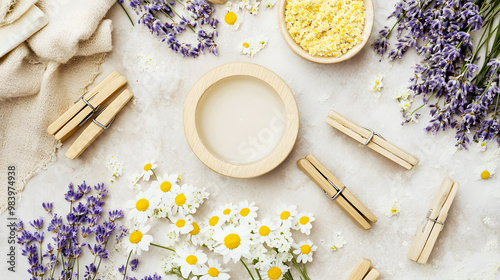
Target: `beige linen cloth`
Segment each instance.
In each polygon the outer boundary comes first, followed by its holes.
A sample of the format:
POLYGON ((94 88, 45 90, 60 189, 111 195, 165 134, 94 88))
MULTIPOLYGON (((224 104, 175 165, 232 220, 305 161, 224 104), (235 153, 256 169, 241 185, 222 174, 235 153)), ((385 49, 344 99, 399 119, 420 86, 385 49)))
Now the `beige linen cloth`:
POLYGON ((100 66, 104 59, 106 53, 112 50, 111 34, 112 28, 111 20, 102 20, 116 0, 0 0, 0 28, 13 22, 35 3, 49 18, 49 24, 11 52, 0 58, 0 183, 2 187, 0 191, 0 214, 7 207, 8 166, 14 165, 16 169, 16 190, 20 193, 28 179, 54 159, 58 144, 54 137, 46 133, 47 126, 74 103, 76 98, 82 95, 100 72, 100 66))

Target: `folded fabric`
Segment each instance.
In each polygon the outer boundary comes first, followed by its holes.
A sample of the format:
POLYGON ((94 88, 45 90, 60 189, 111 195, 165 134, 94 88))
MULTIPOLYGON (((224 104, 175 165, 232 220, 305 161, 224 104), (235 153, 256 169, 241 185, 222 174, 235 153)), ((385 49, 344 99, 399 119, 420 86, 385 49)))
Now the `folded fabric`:
MULTIPOLYGON (((46 133, 47 126, 66 110, 78 96, 82 95, 98 74, 106 53, 112 50, 111 34, 112 28, 111 20, 102 20, 116 0, 74 0, 70 1, 48 0, 41 0, 35 4, 49 17, 49 23, 26 41, 0 59, 0 140, 0 170, 7 170, 7 166, 16 165, 17 177, 16 188, 19 194, 22 191, 27 180, 54 158, 58 143, 54 138, 46 133)), ((30 0, 0 0, 0 26, 12 23, 27 11, 26 4, 30 0)), ((5 210, 7 203, 6 192, 0 192, 0 212, 5 210)), ((7 172, 0 174, 0 181, 7 182, 7 172)))

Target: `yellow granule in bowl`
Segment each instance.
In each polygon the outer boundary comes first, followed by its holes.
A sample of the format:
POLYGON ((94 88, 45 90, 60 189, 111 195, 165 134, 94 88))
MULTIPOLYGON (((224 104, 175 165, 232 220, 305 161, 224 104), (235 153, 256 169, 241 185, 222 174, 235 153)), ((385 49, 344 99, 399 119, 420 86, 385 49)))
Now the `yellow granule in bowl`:
POLYGON ((285 12, 285 20, 288 31, 294 41, 310 54, 314 56, 333 57, 339 57, 343 55, 357 44, 362 43, 362 36, 365 23, 365 9, 363 0, 287 0, 285 12))

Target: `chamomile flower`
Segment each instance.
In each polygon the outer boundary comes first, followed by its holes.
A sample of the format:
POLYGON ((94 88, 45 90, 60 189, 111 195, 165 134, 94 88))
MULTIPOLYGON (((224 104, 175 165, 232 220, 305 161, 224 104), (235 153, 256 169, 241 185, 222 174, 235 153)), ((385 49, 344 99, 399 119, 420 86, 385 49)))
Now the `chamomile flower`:
POLYGON ((169 194, 173 201, 171 201, 171 215, 186 215, 195 213, 197 208, 193 207, 194 192, 196 191, 194 187, 185 184, 178 188, 172 189, 169 194))
POLYGON ((391 217, 399 214, 401 210, 400 203, 398 200, 394 200, 391 205, 392 206, 385 211, 386 216, 391 217))
POLYGON ((239 51, 244 55, 251 56, 252 51, 253 47, 254 44, 252 39, 248 38, 246 39, 240 43, 239 47, 239 51))
POLYGON ((158 197, 153 195, 151 191, 147 191, 145 192, 141 192, 137 195, 135 200, 131 200, 127 202, 126 207, 131 209, 128 216, 129 219, 133 219, 136 223, 142 224, 146 222, 148 218, 152 216, 156 207, 157 207, 160 201, 158 197))
POLYGON ((276 0, 263 0, 262 2, 263 6, 267 7, 265 8, 270 8, 272 9, 276 3, 278 1, 276 0))
POLYGON ((200 227, 198 223, 194 221, 192 221, 191 224, 193 228, 189 233, 189 237, 191 241, 194 245, 203 245, 205 241, 205 239, 203 235, 200 231, 200 227))
POLYGON ((259 7, 261 2, 254 1, 254 3, 248 6, 247 9, 249 10, 250 14, 255 15, 259 12, 259 7))
POLYGON ((269 246, 275 248, 280 252, 287 252, 290 250, 292 242, 293 242, 292 234, 289 226, 286 226, 282 225, 276 230, 271 239, 269 243, 269 246))
POLYGON ((341 232, 337 232, 334 234, 334 238, 330 246, 330 249, 334 250, 332 251, 337 251, 338 249, 343 247, 347 243, 343 236, 342 236, 341 232))
POLYGON ((145 226, 132 228, 131 232, 125 244, 127 253, 131 252, 134 254, 140 255, 141 251, 148 251, 150 245, 153 240, 153 236, 145 234, 151 229, 149 225, 145 226))
POLYGON ((226 280, 230 279, 230 275, 226 273, 230 270, 228 269, 223 269, 221 265, 215 260, 209 258, 208 262, 208 266, 205 267, 202 272, 202 276, 198 279, 203 280, 226 280))
POLYGON ((190 216, 182 216, 178 217, 172 217, 170 218, 173 224, 171 227, 173 231, 175 231, 179 233, 180 234, 187 234, 193 230, 194 230, 194 227, 192 223, 192 217, 190 216))
POLYGON ((249 203, 248 201, 243 201, 239 203, 238 208, 237 216, 240 221, 240 223, 251 223, 256 220, 255 219, 257 216, 257 212, 258 208, 254 202, 249 203))
POLYGON ((118 177, 122 175, 122 166, 123 164, 116 156, 112 155, 108 155, 106 165, 109 171, 111 171, 110 182, 115 182, 118 178, 118 177))
POLYGON ((314 216, 310 213, 299 213, 294 219, 292 224, 292 228, 296 230, 300 230, 303 234, 309 235, 312 227, 311 223, 315 220, 314 216))
POLYGON ((248 9, 254 2, 255 4, 255 0, 240 0, 239 3, 239 7, 242 9, 248 9))
POLYGON ((478 144, 479 149, 482 153, 483 152, 487 150, 487 143, 484 141, 479 141, 478 144))
POLYGON ((402 100, 400 103, 400 111, 402 112, 406 112, 411 108, 412 104, 413 103, 409 100, 402 100))
POLYGON ((149 160, 151 161, 146 161, 143 166, 143 171, 141 172, 141 176, 145 181, 149 181, 150 177, 154 174, 154 169, 157 168, 157 163, 156 165, 155 160, 149 160))
MULTIPOLYGON (((383 81, 382 83, 383 77, 381 74, 378 74, 371 88, 371 91, 375 93, 379 93, 381 90, 383 86, 383 81)), ((380 97, 380 94, 378 94, 377 97, 380 97)))
POLYGON ((231 221, 232 218, 235 217, 238 212, 237 206, 231 203, 226 203, 228 204, 223 205, 221 209, 219 211, 219 215, 220 219, 224 222, 231 221))
POLYGON ((278 209, 278 216, 282 225, 284 225, 290 227, 294 218, 297 214, 297 207, 294 205, 290 205, 292 206, 284 206, 278 209))
POLYGON ((496 166, 494 163, 491 163, 484 166, 476 169, 476 174, 478 174, 478 180, 486 180, 490 178, 495 174, 496 166))
POLYGON ((262 278, 265 280, 282 280, 284 275, 289 269, 290 268, 281 262, 275 261, 268 267, 264 270, 262 272, 262 278))
POLYGON ((174 263, 178 264, 180 268, 181 274, 183 278, 187 278, 191 273, 195 275, 201 275, 204 270, 204 265, 207 261, 207 256, 200 250, 196 250, 196 248, 192 246, 187 247, 178 249, 176 251, 178 258, 174 259, 174 263))
POLYGON ((129 178, 131 184, 129 185, 130 189, 137 190, 135 191, 140 191, 142 187, 140 187, 142 186, 138 183, 142 176, 141 177, 141 173, 135 173, 130 176, 129 177, 129 178))
POLYGON ((160 195, 167 193, 173 189, 178 187, 178 184, 177 186, 179 175, 177 174, 165 174, 165 175, 161 177, 157 177, 157 179, 151 183, 151 185, 156 193, 160 195))
POLYGON ((235 30, 235 31, 239 29, 242 22, 243 16, 244 15, 239 12, 240 8, 238 4, 235 4, 229 1, 225 3, 226 10, 226 14, 224 17, 224 22, 231 28, 229 29, 235 30))
POLYGON ((216 254, 217 253, 223 256, 224 264, 231 260, 236 263, 238 261, 243 257, 247 258, 251 258, 250 247, 253 243, 250 238, 250 231, 245 227, 227 227, 223 229, 221 228, 216 231, 213 237, 217 244, 214 250, 216 254))
POLYGON ((293 249, 293 254, 297 255, 297 261, 300 263, 305 263, 310 262, 312 261, 313 253, 317 250, 317 246, 313 245, 312 241, 310 240, 306 240, 308 241, 301 242, 298 244, 293 244, 292 246, 294 250, 293 249))
POLYGON ((256 221, 254 231, 254 235, 255 235, 254 239, 258 241, 260 243, 266 243, 269 245, 271 241, 274 236, 274 231, 279 228, 279 224, 270 220, 266 218, 261 221, 256 221))

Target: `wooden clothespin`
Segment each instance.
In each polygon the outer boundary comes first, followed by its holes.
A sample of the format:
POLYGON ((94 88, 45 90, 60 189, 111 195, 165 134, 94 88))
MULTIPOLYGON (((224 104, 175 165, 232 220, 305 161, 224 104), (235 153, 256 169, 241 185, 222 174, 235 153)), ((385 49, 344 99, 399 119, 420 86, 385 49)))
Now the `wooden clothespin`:
POLYGON ((426 264, 434 246, 440 233, 443 228, 448 215, 449 210, 459 188, 459 183, 449 178, 445 178, 442 183, 432 202, 430 209, 427 213, 424 224, 421 228, 418 229, 414 240, 408 254, 408 258, 421 264, 426 264))
POLYGON ((47 128, 47 132, 52 135, 54 135, 57 140, 64 141, 83 125, 98 109, 101 104, 105 102, 119 89, 124 86, 127 82, 126 78, 115 71, 114 71, 94 88, 79 98, 72 107, 63 114, 47 128))
POLYGON ((370 222, 374 223, 377 222, 377 217, 362 203, 336 178, 312 155, 308 154, 305 158, 298 160, 297 164, 302 171, 321 188, 328 197, 339 205, 344 212, 348 214, 357 225, 366 230, 371 228, 370 222))
POLYGON ((126 104, 133 97, 133 93, 129 90, 124 90, 117 98, 110 103, 110 105, 97 114, 97 115, 89 125, 76 140, 68 150, 65 155, 70 159, 74 159, 78 157, 84 150, 90 146, 93 142, 105 129, 109 128, 115 117, 118 113, 126 104))
POLYGON ((348 280, 373 280, 377 279, 380 275, 380 272, 376 269, 371 266, 371 261, 368 259, 361 259, 356 266, 349 276, 348 280))
POLYGON ((387 141, 381 136, 372 130, 361 126, 338 113, 338 112, 331 110, 325 121, 333 127, 359 142, 360 143, 370 148, 400 165, 409 170, 413 168, 419 161, 418 159, 396 146, 387 141))

